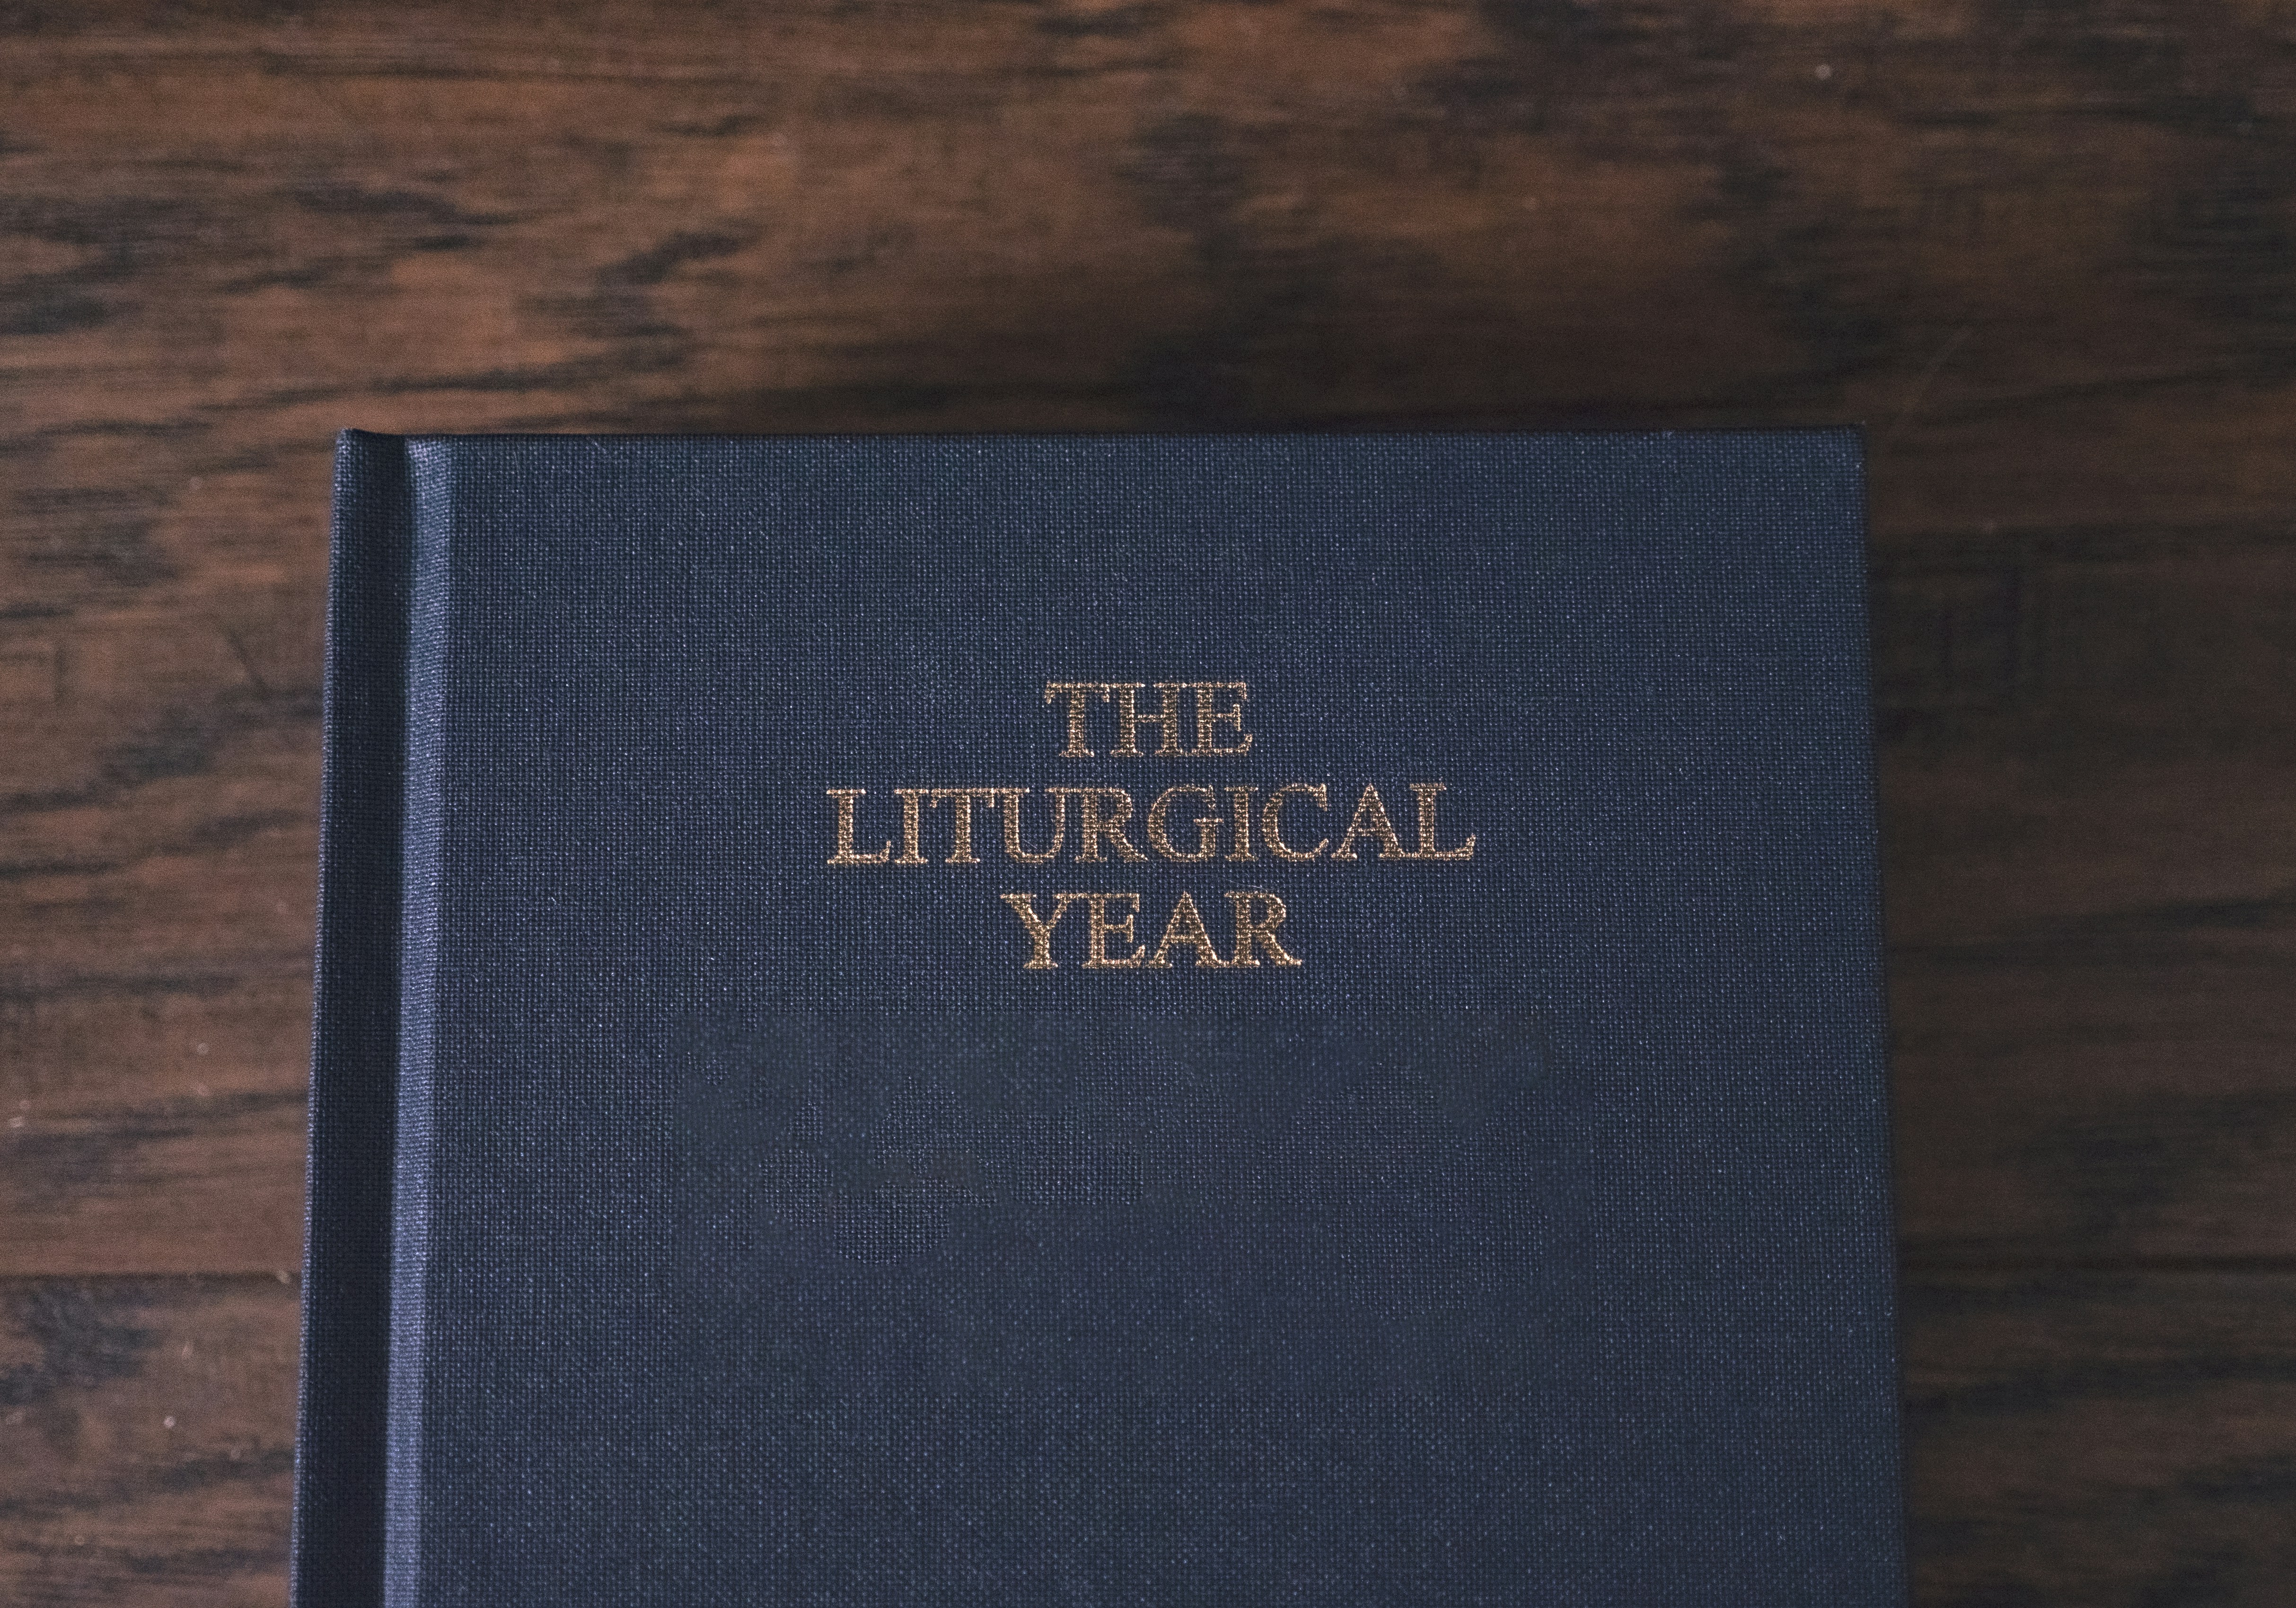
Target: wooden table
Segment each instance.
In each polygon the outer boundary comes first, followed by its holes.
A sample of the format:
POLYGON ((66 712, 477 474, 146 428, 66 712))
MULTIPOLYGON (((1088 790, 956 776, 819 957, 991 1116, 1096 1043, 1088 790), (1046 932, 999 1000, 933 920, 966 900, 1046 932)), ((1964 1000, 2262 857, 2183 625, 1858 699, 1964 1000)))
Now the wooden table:
POLYGON ((2283 0, 1684 0, 795 4, 759 7, 54 4, 0 7, 0 1600, 20 1604, 280 1603, 291 1462, 327 472, 334 430, 811 430, 1866 422, 1898 1078, 1913 1537, 1923 1604, 2284 1604, 2296 1600, 2296 15, 2283 0))

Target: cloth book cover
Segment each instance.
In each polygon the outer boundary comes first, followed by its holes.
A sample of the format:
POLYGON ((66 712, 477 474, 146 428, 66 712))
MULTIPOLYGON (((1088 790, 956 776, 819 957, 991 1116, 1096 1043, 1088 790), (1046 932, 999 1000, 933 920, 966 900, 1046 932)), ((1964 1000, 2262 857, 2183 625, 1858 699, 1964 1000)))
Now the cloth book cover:
POLYGON ((1804 432, 713 438, 343 437, 335 485, 306 1333, 292 1577, 301 1608, 630 1605, 1882 1605, 1903 1598, 1886 1087, 1857 435, 1804 432))

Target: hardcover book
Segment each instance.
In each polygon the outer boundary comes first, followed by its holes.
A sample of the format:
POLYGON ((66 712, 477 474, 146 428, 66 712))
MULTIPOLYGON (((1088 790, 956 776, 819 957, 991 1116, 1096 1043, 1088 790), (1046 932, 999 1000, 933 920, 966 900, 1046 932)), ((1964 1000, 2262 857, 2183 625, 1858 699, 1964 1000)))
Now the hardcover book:
POLYGON ((1857 436, 1829 431, 1627 434, 822 438, 342 438, 331 601, 306 1333, 292 1577, 303 1607, 593 1604, 1882 1605, 1903 1598, 1888 1139, 1857 436))

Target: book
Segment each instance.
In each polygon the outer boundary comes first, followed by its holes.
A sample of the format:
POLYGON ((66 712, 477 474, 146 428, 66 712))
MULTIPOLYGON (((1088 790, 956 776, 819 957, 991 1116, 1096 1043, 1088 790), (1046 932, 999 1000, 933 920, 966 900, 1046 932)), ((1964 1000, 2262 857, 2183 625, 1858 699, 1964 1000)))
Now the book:
POLYGON ((1903 1600, 1885 1038, 1866 623, 1861 439, 1852 431, 1660 433, 654 438, 344 436, 339 448, 330 612, 306 1322, 292 1577, 304 1608, 348 1604, 1886 1604, 1903 1600))

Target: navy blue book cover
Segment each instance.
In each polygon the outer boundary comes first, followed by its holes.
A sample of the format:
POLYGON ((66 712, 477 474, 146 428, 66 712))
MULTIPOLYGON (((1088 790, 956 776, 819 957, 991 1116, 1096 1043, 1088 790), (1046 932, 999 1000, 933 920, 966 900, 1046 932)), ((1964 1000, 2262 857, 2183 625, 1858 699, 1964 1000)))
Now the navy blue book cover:
POLYGON ((516 1604, 1883 1605, 1903 1600, 1891 1234, 1858 437, 1826 431, 1552 435, 342 439, 338 464, 295 1591, 303 1606, 516 1604))

